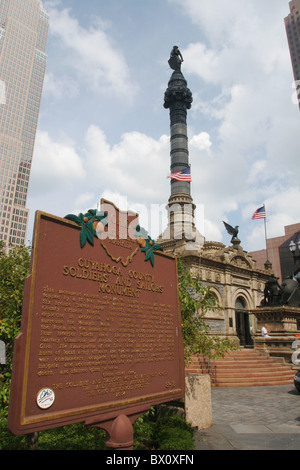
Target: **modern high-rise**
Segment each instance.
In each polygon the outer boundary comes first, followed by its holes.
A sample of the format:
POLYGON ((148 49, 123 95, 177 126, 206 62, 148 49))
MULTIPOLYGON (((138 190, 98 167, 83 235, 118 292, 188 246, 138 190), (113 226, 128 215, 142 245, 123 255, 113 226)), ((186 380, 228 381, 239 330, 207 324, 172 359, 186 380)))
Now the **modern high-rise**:
POLYGON ((41 0, 0 0, 0 239, 7 247, 11 242, 12 246, 25 244, 29 211, 26 207, 28 187, 38 119, 47 58, 46 52, 46 46, 49 24, 49 17, 44 8, 41 0))
POLYGON ((290 13, 285 19, 285 24, 287 35, 291 58, 294 76, 295 82, 295 86, 297 93, 300 108, 300 0, 293 0, 289 2, 290 13))

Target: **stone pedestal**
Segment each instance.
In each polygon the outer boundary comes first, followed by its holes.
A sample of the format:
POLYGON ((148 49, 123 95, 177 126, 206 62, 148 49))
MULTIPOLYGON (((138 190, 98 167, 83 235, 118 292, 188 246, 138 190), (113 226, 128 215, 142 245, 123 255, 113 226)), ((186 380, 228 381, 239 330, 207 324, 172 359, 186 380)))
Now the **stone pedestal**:
POLYGON ((271 338, 264 338, 257 336, 254 339, 254 348, 258 351, 265 353, 271 357, 279 359, 283 362, 288 364, 292 363, 292 357, 294 350, 292 347, 294 343, 298 339, 294 336, 285 336, 271 336, 271 338))
POLYGON ((208 428, 212 425, 211 389, 211 380, 208 374, 199 375, 195 374, 187 374, 185 381, 186 388, 185 399, 185 410, 186 420, 191 426, 196 427, 200 430, 208 428))
POLYGON ((268 329, 272 334, 279 335, 296 334, 300 332, 297 328, 297 320, 300 321, 300 308, 293 307, 287 306, 276 306, 272 307, 268 307, 258 308, 250 312, 250 313, 254 314, 257 320, 257 325, 259 333, 261 332, 261 328, 266 324, 268 325, 268 329))
POLYGON ((267 354, 273 357, 282 358, 287 363, 291 363, 294 350, 291 345, 299 338, 295 335, 300 335, 300 332, 297 328, 297 320, 299 323, 300 317, 300 308, 285 306, 275 306, 256 309, 250 312, 254 314, 257 320, 257 333, 254 338, 254 348, 267 354), (263 338, 261 335, 261 329, 266 323, 268 326, 268 330, 270 333, 270 338, 263 338))

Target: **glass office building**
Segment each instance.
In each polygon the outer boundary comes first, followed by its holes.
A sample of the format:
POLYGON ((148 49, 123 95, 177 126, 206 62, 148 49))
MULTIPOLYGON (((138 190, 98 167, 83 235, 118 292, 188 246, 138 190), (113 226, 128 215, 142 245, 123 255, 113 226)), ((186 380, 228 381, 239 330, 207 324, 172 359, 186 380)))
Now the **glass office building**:
POLYGON ((43 6, 41 0, 0 0, 0 238, 6 246, 26 244, 26 236, 29 211, 26 206, 28 187, 42 92, 47 58, 45 51, 49 25, 49 17, 43 6))
POLYGON ((297 94, 300 108, 300 0, 293 0, 289 2, 290 13, 285 19, 285 24, 287 35, 291 58, 293 71, 295 82, 295 87, 297 90, 297 94))

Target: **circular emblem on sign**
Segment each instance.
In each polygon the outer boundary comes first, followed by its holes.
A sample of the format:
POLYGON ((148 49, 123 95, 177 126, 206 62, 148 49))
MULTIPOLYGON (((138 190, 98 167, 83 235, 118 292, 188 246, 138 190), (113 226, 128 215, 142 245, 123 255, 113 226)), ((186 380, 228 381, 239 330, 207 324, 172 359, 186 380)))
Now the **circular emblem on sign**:
POLYGON ((37 398, 37 405, 42 409, 47 409, 51 407, 54 402, 55 398, 55 395, 53 391, 49 388, 44 388, 38 393, 37 398))

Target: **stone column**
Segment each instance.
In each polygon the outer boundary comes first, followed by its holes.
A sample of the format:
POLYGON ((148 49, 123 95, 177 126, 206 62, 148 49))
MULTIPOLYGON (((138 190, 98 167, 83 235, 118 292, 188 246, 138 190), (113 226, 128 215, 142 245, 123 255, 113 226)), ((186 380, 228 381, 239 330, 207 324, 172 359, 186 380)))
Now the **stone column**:
MULTIPOLYGON (((187 110, 191 108, 193 99, 191 91, 187 88, 187 82, 181 71, 181 61, 173 56, 169 63, 171 67, 174 71, 169 81, 168 86, 164 98, 164 107, 170 111, 170 172, 175 173, 190 168, 189 157, 187 127, 187 110)), ((196 207, 191 196, 191 182, 171 179, 171 195, 169 199, 167 207, 168 213, 168 227, 159 240, 165 251, 179 252, 187 249, 198 250, 202 247, 204 239, 199 233, 195 226, 194 215, 196 207)))
MULTIPOLYGON (((164 99, 164 107, 170 110, 170 136, 171 150, 170 154, 171 160, 171 164, 170 169, 172 173, 183 170, 189 167, 189 154, 188 147, 187 124, 187 109, 190 109, 193 100, 191 91, 187 87, 187 83, 182 73, 178 70, 173 72, 166 91, 164 99)), ((171 180, 171 196, 175 194, 184 194, 190 196, 191 194, 189 182, 180 182, 175 180, 171 180)))

